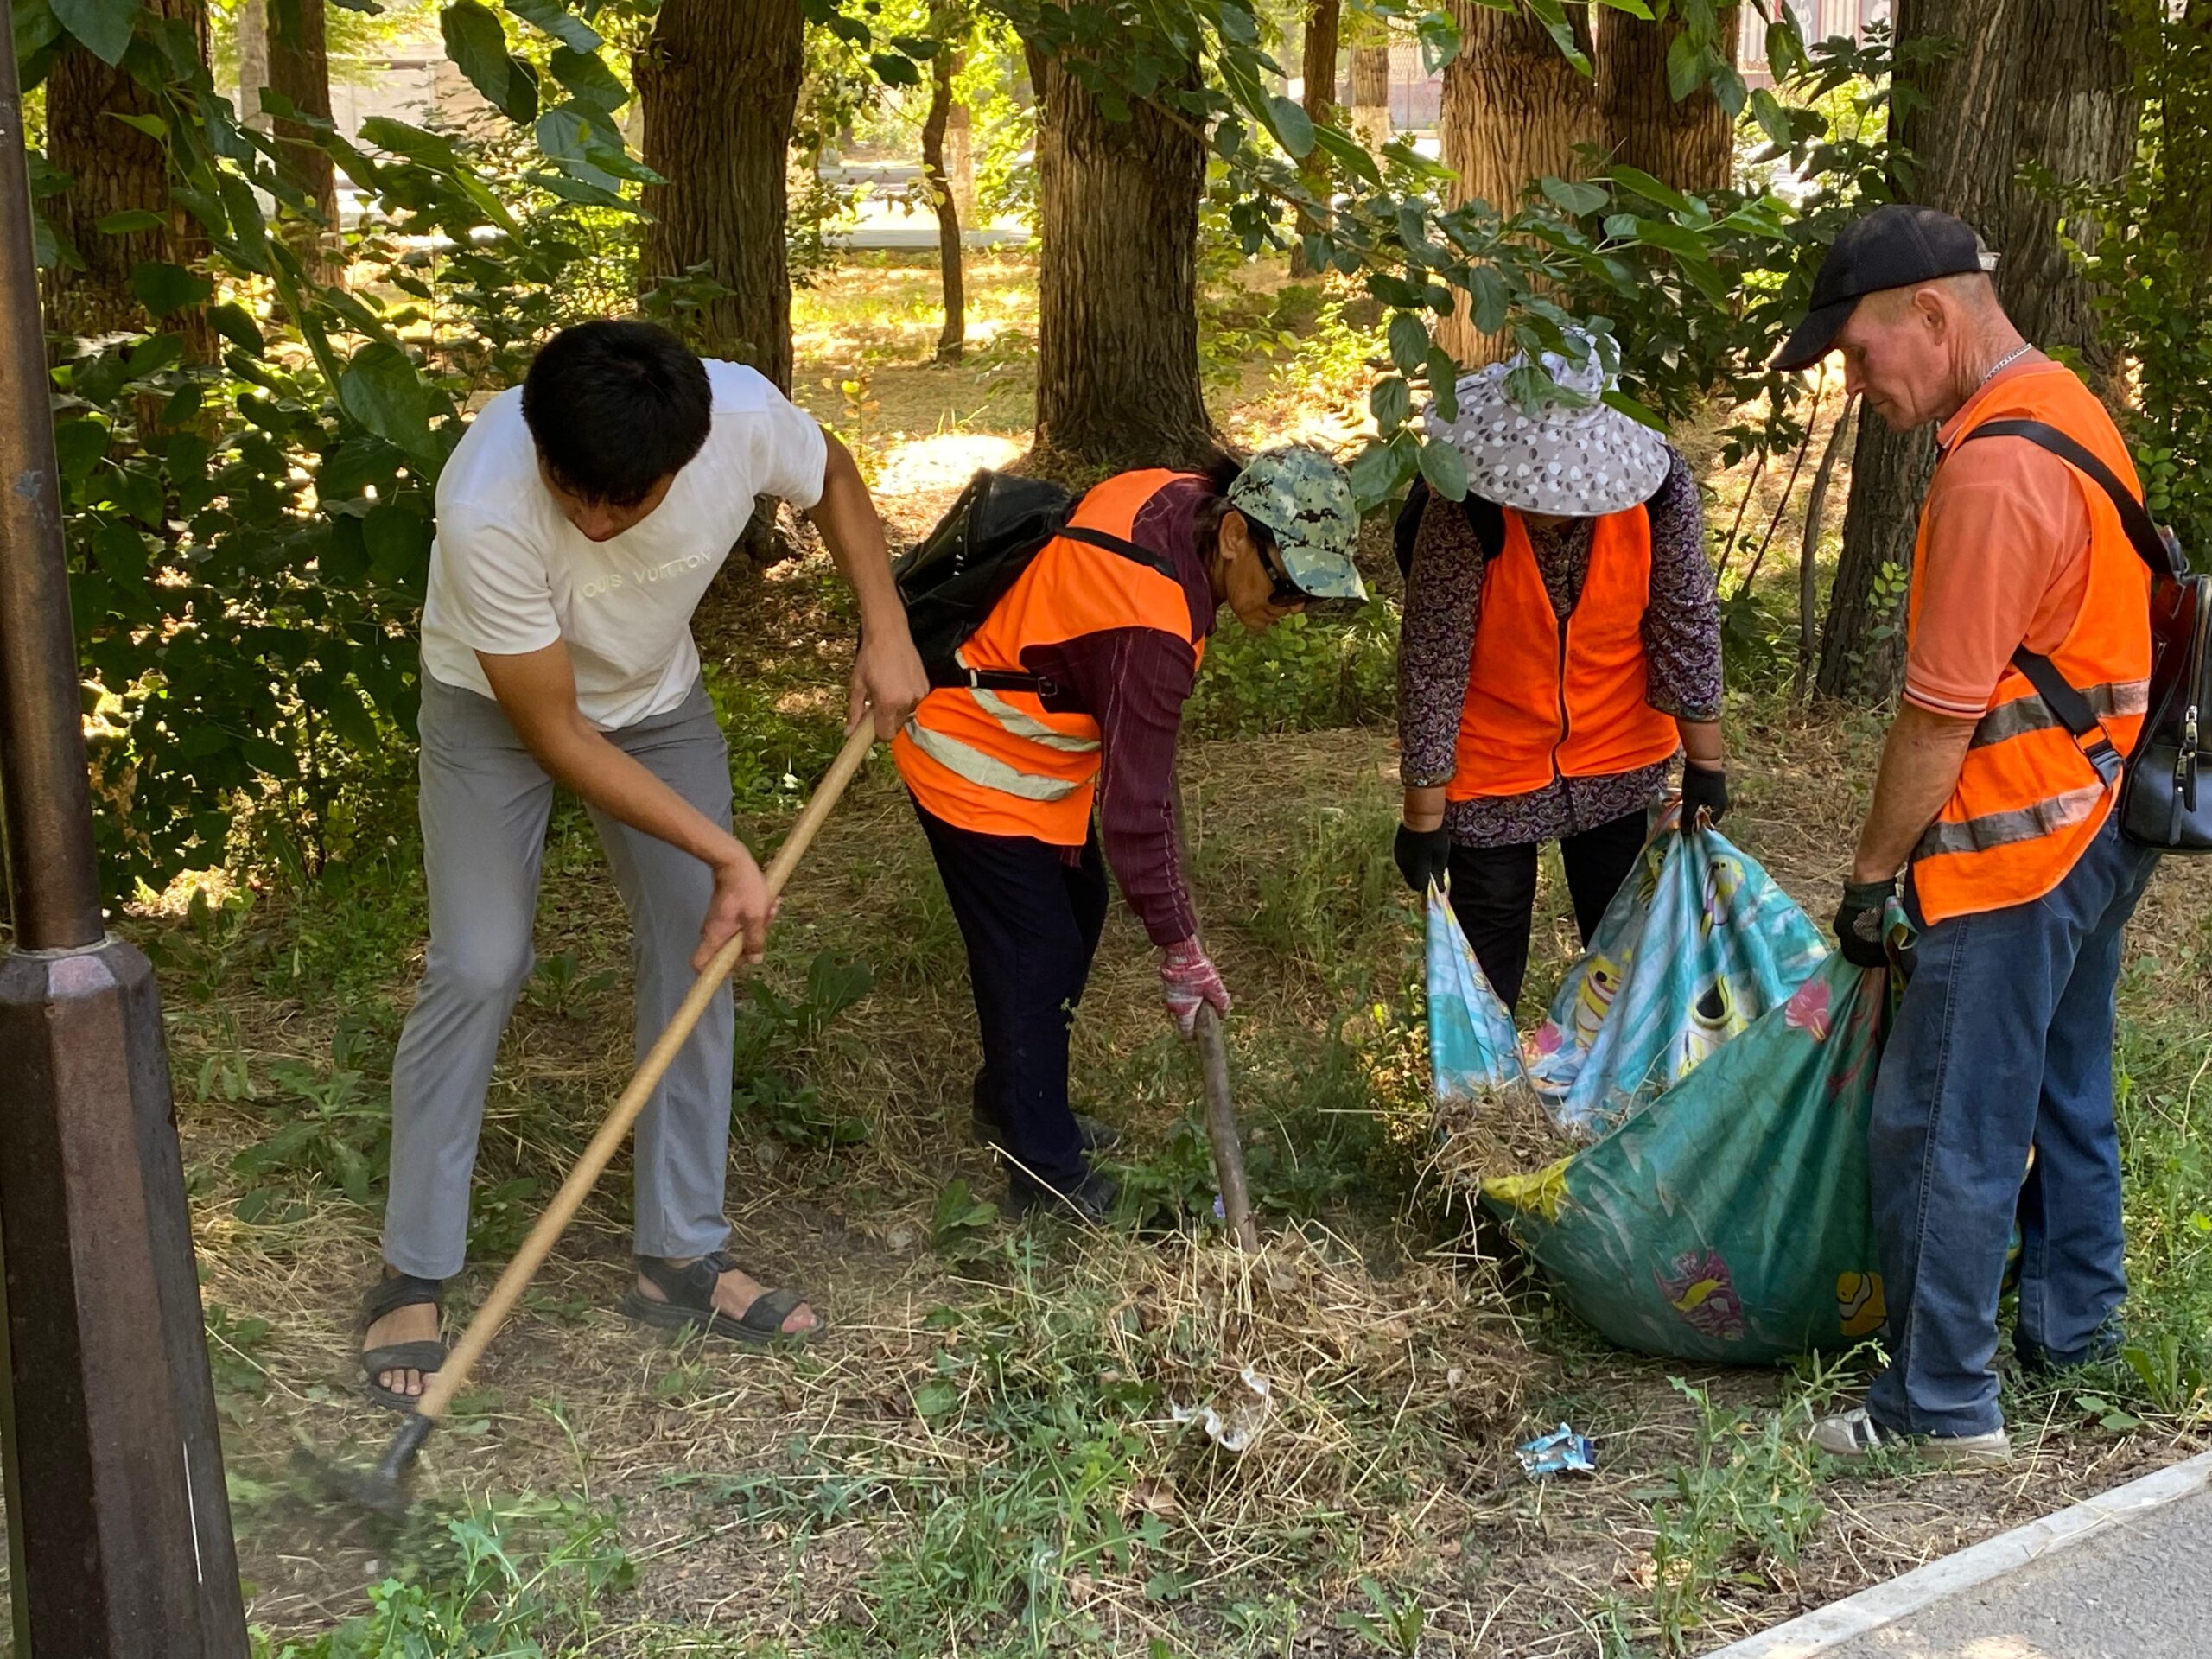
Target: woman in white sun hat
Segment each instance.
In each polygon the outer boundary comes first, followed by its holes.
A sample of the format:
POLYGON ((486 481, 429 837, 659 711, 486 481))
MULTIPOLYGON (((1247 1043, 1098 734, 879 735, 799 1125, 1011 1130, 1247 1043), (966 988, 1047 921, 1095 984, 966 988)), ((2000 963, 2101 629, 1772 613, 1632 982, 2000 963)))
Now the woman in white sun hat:
POLYGON ((1399 659, 1403 819, 1394 846, 1399 868, 1417 893, 1448 874, 1452 907, 1495 990, 1511 1007, 1526 976, 1540 844, 1558 840, 1579 929, 1586 944, 1645 842, 1649 810, 1666 796, 1671 765, 1683 753, 1684 824, 1726 814, 1719 613, 1697 486, 1683 457, 1660 435, 1599 400, 1612 383, 1595 340, 1583 339, 1584 362, 1546 353, 1543 365, 1572 395, 1526 415, 1505 390, 1522 358, 1471 374, 1458 382, 1456 420, 1426 416, 1429 437, 1452 444, 1467 463, 1468 496, 1454 504, 1417 486, 1397 524, 1407 588, 1399 659))

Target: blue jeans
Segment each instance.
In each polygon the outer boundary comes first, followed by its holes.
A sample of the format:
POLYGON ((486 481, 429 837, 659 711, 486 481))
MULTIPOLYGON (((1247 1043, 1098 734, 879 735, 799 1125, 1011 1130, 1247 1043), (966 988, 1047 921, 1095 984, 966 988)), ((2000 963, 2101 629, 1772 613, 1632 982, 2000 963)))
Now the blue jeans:
POLYGON ((1920 934, 1917 963, 1882 1059, 1868 1132, 1874 1218, 1882 1252, 1893 1362, 1869 1394, 1869 1413, 1884 1427, 1910 1433, 1954 1436, 1993 1433, 2003 1425, 1994 1361, 1998 1305, 2011 1230, 2017 1216, 2024 1236, 2016 1344, 2024 1361, 2062 1365, 2090 1357, 2126 1294, 2118 1140, 2113 1118, 2112 1052, 2122 934, 2158 861, 2106 825, 2058 887, 2040 900, 1939 922, 1920 934))

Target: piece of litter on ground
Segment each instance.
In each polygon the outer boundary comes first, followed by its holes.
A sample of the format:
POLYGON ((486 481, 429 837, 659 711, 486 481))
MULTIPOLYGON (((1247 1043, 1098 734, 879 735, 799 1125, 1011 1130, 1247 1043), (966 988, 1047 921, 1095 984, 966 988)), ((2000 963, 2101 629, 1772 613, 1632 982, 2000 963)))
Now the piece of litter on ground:
POLYGON ((1516 1452, 1526 1475, 1534 1480, 1560 1473, 1573 1471, 1595 1473, 1594 1445, 1591 1438, 1576 1433, 1564 1422, 1554 1431, 1518 1446, 1516 1452))
POLYGON ((1225 1222, 1225 1208, 1223 1198, 1217 1193, 1212 1200, 1212 1213, 1216 1222, 1225 1222))
POLYGON ((1172 1405, 1170 1413, 1179 1425, 1198 1421, 1210 1440, 1233 1453, 1243 1453, 1257 1440, 1270 1409, 1271 1391, 1268 1380, 1247 1365, 1236 1381, 1224 1387, 1213 1401, 1201 1406, 1172 1405))

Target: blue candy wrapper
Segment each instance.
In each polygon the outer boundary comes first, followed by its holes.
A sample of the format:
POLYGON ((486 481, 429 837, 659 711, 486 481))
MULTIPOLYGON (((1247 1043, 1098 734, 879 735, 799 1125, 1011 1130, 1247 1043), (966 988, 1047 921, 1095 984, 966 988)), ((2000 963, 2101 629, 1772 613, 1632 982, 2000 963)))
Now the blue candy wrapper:
POLYGON ((1595 1473, 1594 1445, 1590 1438, 1576 1433, 1564 1422, 1554 1431, 1518 1446, 1516 1454, 1527 1476, 1534 1480, 1565 1472, 1595 1473))

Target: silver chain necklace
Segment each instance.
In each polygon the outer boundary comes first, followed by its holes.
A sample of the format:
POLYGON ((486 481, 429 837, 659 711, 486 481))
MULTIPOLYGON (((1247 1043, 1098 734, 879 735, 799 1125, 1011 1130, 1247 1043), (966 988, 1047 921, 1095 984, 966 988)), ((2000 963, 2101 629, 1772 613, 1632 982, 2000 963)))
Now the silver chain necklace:
POLYGON ((2005 369, 2023 358, 2034 349, 2031 344, 2024 343, 2001 358, 1986 371, 1977 385, 1986 385, 2005 369))

